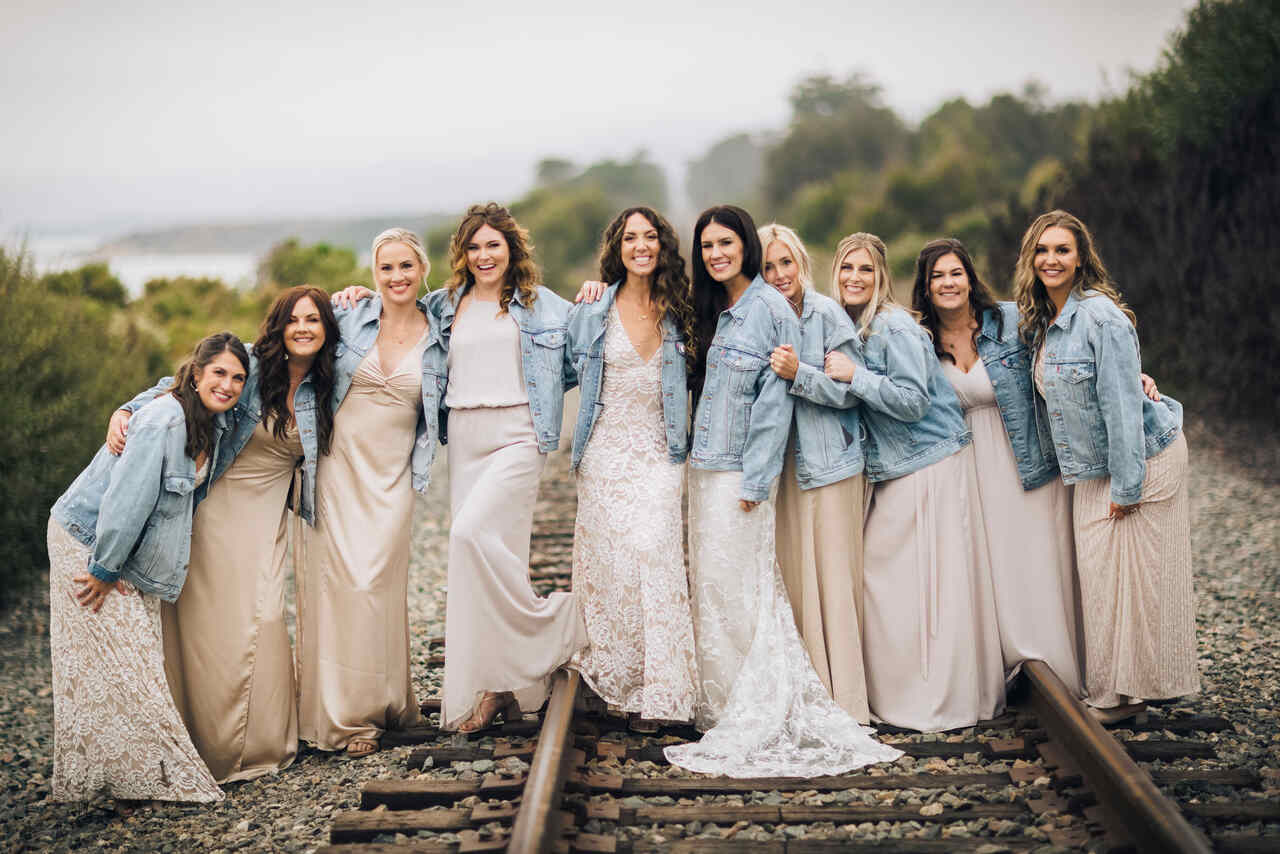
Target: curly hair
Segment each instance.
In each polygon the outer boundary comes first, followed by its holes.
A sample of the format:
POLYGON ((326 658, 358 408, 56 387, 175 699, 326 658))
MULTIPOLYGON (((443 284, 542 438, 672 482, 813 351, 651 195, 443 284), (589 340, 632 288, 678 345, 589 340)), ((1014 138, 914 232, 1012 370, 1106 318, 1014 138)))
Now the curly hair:
POLYGON ((465 214, 450 242, 450 261, 452 273, 446 285, 451 298, 456 290, 469 288, 476 281, 467 264, 467 245, 481 227, 487 225, 501 233, 507 244, 509 252, 509 264, 499 296, 500 311, 506 311, 518 289, 525 305, 530 305, 537 299, 537 288, 541 283, 541 274, 532 257, 533 247, 527 231, 518 224, 508 209, 492 201, 484 205, 471 205, 465 214))
POLYGON ((625 280, 627 273, 621 259, 621 244, 627 220, 634 214, 643 216, 658 233, 659 251, 650 287, 651 299, 655 306, 657 319, 668 315, 681 333, 685 347, 685 356, 688 367, 693 369, 697 350, 694 332, 690 285, 683 258, 680 254, 678 235, 668 221, 652 208, 645 206, 633 206, 622 211, 604 230, 600 249, 599 266, 601 280, 608 283, 625 280))
POLYGON ((939 359, 948 359, 955 363, 954 356, 942 349, 939 317, 930 295, 930 281, 935 266, 944 255, 953 254, 958 258, 967 276, 970 289, 968 299, 971 318, 979 324, 973 331, 972 338, 975 350, 984 312, 989 309, 994 312, 999 336, 1003 334, 1003 316, 990 289, 977 273, 970 255, 962 242, 954 238, 941 238, 927 242, 920 252, 915 265, 915 279, 912 292, 912 309, 919 314, 919 321, 932 336, 935 353, 939 359))
POLYGON ((316 287, 303 285, 290 288, 278 296, 261 323, 258 339, 252 349, 256 358, 263 424, 271 419, 273 435, 280 440, 284 440, 291 417, 288 405, 290 381, 284 333, 296 304, 303 298, 311 299, 319 314, 324 333, 324 343, 311 364, 310 374, 316 398, 316 420, 318 448, 321 455, 329 452, 333 421, 332 399, 335 370, 335 355, 340 333, 328 294, 316 287))
POLYGON ((1136 328, 1136 316, 1123 300, 1096 250, 1092 235, 1081 220, 1067 211, 1059 209, 1039 215, 1024 234, 1014 272, 1014 294, 1019 313, 1019 332, 1029 347, 1037 350, 1058 311, 1035 272, 1034 263, 1037 245, 1044 232, 1050 227, 1062 227, 1073 233, 1076 242, 1078 265, 1071 290, 1078 295, 1089 289, 1111 299, 1136 328))
POLYGON ((865 341, 869 334, 871 322, 879 311, 886 306, 897 306, 915 316, 915 312, 899 304, 893 296, 893 282, 887 259, 887 250, 884 243, 878 236, 862 231, 845 236, 838 244, 833 258, 831 280, 832 295, 843 307, 858 329, 860 337, 865 341), (859 249, 866 249, 871 257, 874 269, 874 284, 871 298, 859 312, 845 304, 839 283, 840 266, 847 254, 859 249))
POLYGON ((702 233, 709 224, 715 223, 733 231, 743 243, 742 275, 751 280, 760 274, 762 263, 762 251, 757 228, 750 214, 742 208, 734 205, 716 205, 702 212, 695 224, 691 251, 693 320, 696 351, 691 383, 696 392, 700 390, 706 367, 706 355, 714 336, 719 316, 728 306, 728 292, 724 285, 711 277, 702 258, 700 242, 702 233))
POLYGON ((196 375, 221 354, 230 351, 241 364, 247 376, 249 369, 249 356, 241 340, 228 330, 205 337, 196 345, 191 356, 182 363, 174 377, 174 384, 170 393, 177 399, 183 409, 186 425, 186 440, 184 450, 188 457, 195 461, 202 454, 212 450, 214 443, 213 415, 204 405, 196 389, 196 375))

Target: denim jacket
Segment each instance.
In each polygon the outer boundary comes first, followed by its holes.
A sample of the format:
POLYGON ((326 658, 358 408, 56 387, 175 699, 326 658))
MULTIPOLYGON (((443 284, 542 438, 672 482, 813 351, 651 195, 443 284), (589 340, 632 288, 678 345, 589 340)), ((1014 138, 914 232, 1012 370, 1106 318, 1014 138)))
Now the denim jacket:
MULTIPOLYGON (((530 307, 524 305, 518 289, 507 308, 520 330, 521 365, 539 449, 543 454, 558 449, 562 425, 564 392, 576 385, 577 379, 572 367, 565 358, 567 316, 571 304, 544 286, 539 286, 536 299, 530 307)), ((447 289, 440 289, 427 296, 428 313, 437 321, 446 354, 458 305, 465 292, 461 288, 452 295, 447 289)), ((443 407, 443 385, 440 398, 442 402, 441 441, 447 441, 446 426, 447 410, 443 407)))
MULTIPOLYGON (((620 283, 616 283, 607 289, 597 302, 575 304, 569 311, 567 325, 568 341, 565 354, 580 385, 581 394, 571 456, 571 470, 577 470, 601 407, 600 396, 604 370, 604 340, 610 309, 613 305, 620 283)), ((683 463, 688 455, 688 406, 687 369, 683 336, 669 316, 662 318, 661 367, 662 404, 670 463, 683 463)))
POLYGON ((781 470, 793 412, 794 397, 788 393, 788 384, 769 367, 769 357, 775 347, 784 343, 798 347, 802 337, 799 321, 787 300, 757 275, 734 305, 719 314, 716 331, 708 350, 705 379, 696 411, 690 464, 695 468, 716 471, 743 471, 741 498, 750 501, 767 500, 771 485, 781 470))
MULTIPOLYGON (((126 449, 117 457, 104 445, 52 508, 51 516, 72 536, 93 550, 88 569, 93 576, 108 583, 124 579, 142 592, 175 602, 186 580, 194 502, 196 465, 185 453, 186 421, 180 402, 171 395, 164 395, 141 409, 131 418, 126 449)), ((218 466, 228 430, 225 412, 214 417, 215 443, 208 459, 210 473, 218 466)), ((208 490, 208 477, 199 491, 208 490)))
POLYGON ((1048 421, 1064 483, 1111 476, 1111 501, 1124 506, 1140 502, 1147 458, 1156 455, 1177 437, 1182 425, 1182 404, 1165 395, 1159 403, 1148 399, 1141 389, 1139 344, 1134 326, 1112 300, 1094 292, 1073 290, 1055 321, 1047 329, 1044 341, 1044 398, 1036 402, 1039 415, 1048 421))
MULTIPOLYGON (((419 493, 425 493, 430 479, 430 468, 436 452, 437 437, 443 434, 443 402, 447 378, 446 345, 439 323, 433 321, 426 299, 419 299, 416 304, 426 317, 428 325, 426 345, 421 358, 421 404, 411 458, 411 479, 413 489, 419 493)), ((336 351, 333 402, 335 413, 349 391, 355 373, 370 350, 376 345, 382 308, 380 296, 376 295, 349 308, 334 306, 341 337, 336 351)))
POLYGON ((977 349, 994 388, 998 409, 1013 451, 1022 487, 1025 491, 1037 488, 1057 476, 1058 470, 1051 437, 1045 421, 1036 417, 1035 391, 1032 376, 1032 357, 1018 331, 1018 311, 1013 302, 1000 302, 997 312, 985 310, 977 340, 977 349), (998 330, 999 317, 1003 318, 1003 326, 998 330))
POLYGON ((839 351, 862 367, 862 346, 854 326, 843 307, 829 297, 806 289, 801 315, 802 338, 796 350, 799 361, 796 377, 790 383, 790 394, 796 397, 794 413, 796 436, 796 476, 801 489, 810 489, 831 484, 862 473, 864 468, 863 446, 865 435, 856 398, 846 394, 847 386, 831 379, 823 372, 826 352, 839 351))
POLYGON ((867 479, 876 483, 910 474, 958 452, 972 441, 957 396, 942 371, 928 334, 905 310, 891 306, 876 313, 862 351, 866 368, 856 370, 849 385, 850 392, 864 403, 863 418, 868 431, 865 450, 867 479))
MULTIPOLYGON (((315 409, 317 396, 309 373, 299 385, 294 398, 295 417, 303 450, 301 495, 295 497, 298 514, 310 524, 314 525, 314 494, 318 444, 315 409)), ((260 393, 260 375, 257 369, 257 360, 250 349, 250 367, 240 399, 229 415, 230 430, 225 449, 219 456, 216 467, 211 468, 206 484, 210 485, 223 475, 248 442, 262 417, 262 405, 260 393)), ((134 413, 172 387, 173 377, 164 377, 153 387, 141 393, 119 408, 134 413)), ((196 505, 207 492, 207 486, 197 494, 196 505)))

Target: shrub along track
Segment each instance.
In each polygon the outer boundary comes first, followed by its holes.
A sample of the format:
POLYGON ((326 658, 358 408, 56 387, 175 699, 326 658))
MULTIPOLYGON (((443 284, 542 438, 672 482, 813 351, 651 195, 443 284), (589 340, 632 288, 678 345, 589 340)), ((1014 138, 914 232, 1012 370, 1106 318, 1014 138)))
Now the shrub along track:
MULTIPOLYGON (((951 734, 921 734, 880 727, 880 735, 908 754, 897 762, 831 778, 734 780, 686 773, 665 763, 662 746, 698 737, 690 727, 667 727, 655 734, 628 733, 624 721, 589 710, 578 674, 557 672, 548 704, 538 719, 513 720, 471 739, 431 727, 387 734, 384 744, 422 744, 411 753, 404 778, 369 781, 361 791, 361 809, 334 815, 326 854, 374 854, 380 852, 554 851, 715 852, 746 850, 793 854, 864 849, 891 852, 983 852, 1054 850, 1185 852, 1259 852, 1280 850, 1280 804, 1257 797, 1259 778, 1254 771, 1200 767, 1214 757, 1213 734, 1231 727, 1225 719, 1152 710, 1146 719, 1109 733, 1091 719, 1046 666, 1034 661, 1026 666, 1006 715, 951 734)), ((547 472, 535 518, 530 576, 541 591, 568 587, 576 500, 568 472, 547 472)), ((443 665, 443 640, 429 663, 443 665)), ((422 705, 438 719, 438 699, 422 705)))

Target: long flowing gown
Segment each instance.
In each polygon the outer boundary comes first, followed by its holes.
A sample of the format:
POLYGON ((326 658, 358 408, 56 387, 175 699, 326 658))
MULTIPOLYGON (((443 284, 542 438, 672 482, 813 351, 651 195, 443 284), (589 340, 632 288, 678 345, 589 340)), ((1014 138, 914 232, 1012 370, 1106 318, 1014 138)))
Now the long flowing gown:
MULTIPOLYGON (((91 551, 51 519, 47 528, 50 563, 50 632, 54 718, 54 758, 51 790, 54 801, 87 800, 100 793, 120 799, 213 802, 225 797, 194 747, 176 708, 165 679, 160 599, 149 594, 111 592, 97 614, 79 605, 72 597, 75 576, 86 573, 91 551)), ((197 474, 197 485, 207 473, 207 466, 197 474)))
POLYGON ((1081 696, 1080 639, 1080 611, 1075 568, 1075 551, 1071 520, 1072 490, 1056 477, 1034 490, 1022 490, 1013 450, 997 405, 995 391, 981 358, 966 372, 948 360, 941 361, 944 373, 956 392, 972 435, 982 516, 990 560, 1006 680, 1015 676, 1023 660, 1044 660, 1075 695, 1081 696))
POLYGON ((693 610, 700 680, 694 723, 706 732, 699 742, 665 748, 670 763, 697 772, 738 777, 815 776, 844 773, 869 764, 896 760, 902 752, 882 743, 832 700, 813 668, 796 626, 774 555, 775 524, 773 499, 762 502, 750 513, 739 509, 742 472, 689 470, 690 525, 689 534, 693 610))
POLYGON ((861 474, 811 489, 801 489, 796 478, 796 429, 794 424, 778 489, 776 538, 778 563, 797 625, 817 675, 839 705, 860 722, 868 723, 869 715, 861 637, 863 618, 863 519, 867 485, 861 474))
MULTIPOLYGON (((1085 646, 1085 690, 1089 704, 1103 709, 1142 700, 1178 697, 1197 692, 1200 686, 1196 638, 1195 598, 1189 528, 1188 447, 1181 431, 1175 440, 1147 461, 1139 507, 1121 520, 1109 519, 1111 480, 1109 476, 1080 481, 1074 485, 1073 520, 1082 603, 1085 646)), ((1043 347, 1038 352, 1033 372, 1037 387, 1043 395, 1043 347)))
POLYGON ((301 737, 325 750, 343 749, 353 738, 378 738, 384 730, 405 728, 422 722, 410 680, 407 586, 413 504, 410 463, 421 406, 421 363, 426 333, 390 371, 380 363, 377 346, 371 348, 354 375, 349 392, 335 416, 330 453, 319 460, 316 489, 316 526, 304 532, 299 574, 299 728, 301 737))
POLYGON ((965 445, 960 451, 910 474, 876 484, 865 529, 864 646, 870 709, 875 718, 897 726, 922 731, 937 731, 969 726, 998 714, 1004 707, 1003 663, 972 446, 965 445))
POLYGON ((176 704, 198 751, 219 783, 251 779, 289 766, 296 756, 298 736, 293 654, 285 620, 285 587, 288 519, 287 500, 296 467, 304 452, 295 425, 290 425, 283 439, 277 439, 266 422, 260 422, 243 449, 198 507, 194 518, 188 579, 176 604, 162 604, 166 673, 176 704))
POLYGON ((697 675, 682 535, 683 465, 669 462, 662 402, 660 347, 645 363, 633 346, 614 308, 609 312, 604 341, 604 368, 599 412, 577 473, 578 509, 574 535, 573 588, 582 608, 590 643, 571 662, 589 684, 610 707, 654 720, 686 721, 692 719, 697 675))
POLYGON ((529 558, 534 506, 546 457, 539 450, 521 369, 518 329, 510 314, 497 312, 497 303, 475 300, 454 324, 449 351, 448 454, 451 512, 446 610, 446 656, 442 698, 441 728, 454 729, 474 713, 485 692, 513 692, 522 710, 534 711, 545 701, 551 674, 586 643, 586 632, 574 593, 555 593, 539 598, 529 582, 529 558))

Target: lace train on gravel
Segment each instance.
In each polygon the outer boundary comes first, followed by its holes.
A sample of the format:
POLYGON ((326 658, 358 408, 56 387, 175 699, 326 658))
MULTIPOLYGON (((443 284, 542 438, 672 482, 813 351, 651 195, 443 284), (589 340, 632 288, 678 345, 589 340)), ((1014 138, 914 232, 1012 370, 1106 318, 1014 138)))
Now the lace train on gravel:
POLYGON ((875 740, 873 730, 863 726, 834 703, 815 672, 798 633, 774 555, 774 507, 771 499, 747 514, 737 507, 742 473, 689 470, 691 583, 698 657, 701 677, 697 715, 698 727, 707 731, 699 742, 665 748, 669 762, 695 772, 738 777, 811 777, 844 773, 873 763, 895 761, 902 752, 875 740))

